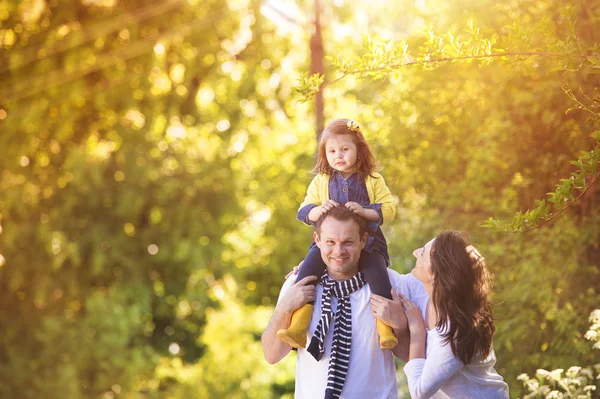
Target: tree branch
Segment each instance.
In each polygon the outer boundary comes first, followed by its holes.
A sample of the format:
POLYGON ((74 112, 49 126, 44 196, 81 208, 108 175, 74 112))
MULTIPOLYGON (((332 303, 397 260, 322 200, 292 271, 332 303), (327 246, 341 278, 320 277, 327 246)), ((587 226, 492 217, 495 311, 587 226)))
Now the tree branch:
POLYGON ((348 76, 358 74, 364 72, 376 72, 391 68, 393 69, 408 66, 441 62, 445 62, 461 60, 472 60, 488 58, 501 57, 524 56, 557 57, 569 57, 583 59, 593 59, 600 60, 600 56, 584 55, 572 55, 561 53, 535 52, 508 52, 504 53, 495 53, 483 55, 474 55, 455 57, 448 57, 417 61, 412 61, 404 63, 388 65, 386 66, 373 69, 352 71, 352 72, 345 73, 341 76, 329 82, 323 83, 319 88, 320 91, 329 86, 338 82, 348 76))
POLYGON ((557 213, 551 217, 538 224, 537 225, 526 230, 521 231, 522 233, 526 233, 536 229, 548 223, 559 216, 561 214, 570 207, 582 197, 597 180, 599 176, 597 175, 596 175, 587 187, 568 205, 563 208, 557 213))

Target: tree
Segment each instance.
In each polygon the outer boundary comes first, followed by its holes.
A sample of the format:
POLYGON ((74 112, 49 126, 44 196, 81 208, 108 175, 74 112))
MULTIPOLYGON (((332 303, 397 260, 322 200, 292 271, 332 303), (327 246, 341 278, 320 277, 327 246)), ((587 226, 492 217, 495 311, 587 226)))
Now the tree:
MULTIPOLYGON (((238 269, 237 259, 228 259, 240 221, 249 214, 252 201, 244 192, 270 176, 256 178, 251 168, 265 143, 288 122, 283 110, 290 88, 277 82, 289 43, 277 39, 270 28, 256 22, 259 5, 231 4, 221 1, 194 3, 175 0, 166 2, 93 2, 73 5, 61 1, 25 3, 10 2, 0 6, 2 18, 1 141, 1 180, 2 266, 0 273, 2 324, 0 332, 3 357, 0 397, 97 397, 151 391, 157 365, 173 355, 185 364, 199 361, 207 349, 199 338, 209 309, 220 304, 206 293, 213 282, 238 269), (261 131, 260 126, 272 126, 274 133, 261 131), (267 50, 276 41, 277 52, 267 50)), ((172 380, 160 380, 160 389, 169 389, 172 380)), ((273 158, 286 148, 274 146, 273 158)), ((244 292, 251 292, 252 280, 248 280, 244 292)))

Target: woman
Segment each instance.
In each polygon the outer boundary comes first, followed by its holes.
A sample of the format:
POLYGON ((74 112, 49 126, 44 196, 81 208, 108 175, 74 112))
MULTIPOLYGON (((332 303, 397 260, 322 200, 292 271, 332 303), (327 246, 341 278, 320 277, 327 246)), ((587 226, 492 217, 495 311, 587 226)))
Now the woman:
MULTIPOLYGON (((456 231, 444 231, 424 246, 414 251, 417 263, 411 274, 422 282, 430 298, 423 318, 421 310, 412 302, 401 295, 399 300, 406 315, 410 332, 409 360, 404 369, 407 376, 411 398, 508 398, 508 386, 493 368, 496 360, 492 345, 492 339, 495 329, 489 297, 492 279, 484 259, 470 243, 464 234, 456 231)), ((382 308, 383 297, 374 297, 373 310, 377 314, 387 313, 382 308)), ((389 310, 398 307, 388 302, 389 310)), ((382 319, 393 326, 395 321, 382 319)))

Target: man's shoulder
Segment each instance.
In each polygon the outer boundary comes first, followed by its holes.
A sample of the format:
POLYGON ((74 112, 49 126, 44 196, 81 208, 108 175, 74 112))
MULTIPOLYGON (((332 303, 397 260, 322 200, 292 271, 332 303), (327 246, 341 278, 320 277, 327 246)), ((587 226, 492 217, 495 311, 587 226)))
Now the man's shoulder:
POLYGON ((423 294, 427 295, 422 282, 415 277, 410 273, 402 274, 388 267, 388 273, 391 284, 393 288, 402 293, 406 296, 410 298, 414 296, 415 294, 419 296, 423 294))
POLYGON ((278 302, 291 286, 295 284, 297 275, 293 275, 291 276, 285 280, 280 290, 279 296, 278 298, 278 302))
POLYGON ((281 291, 283 292, 290 288, 291 286, 295 284, 298 276, 298 274, 294 274, 285 280, 285 281, 282 285, 281 291))
POLYGON ((407 275, 399 273, 399 272, 388 267, 387 269, 391 287, 397 292, 404 294, 402 295, 407 295, 408 291, 408 287, 406 282, 407 275))
POLYGON ((389 267, 387 269, 390 282, 400 282, 405 281, 406 277, 407 279, 407 274, 402 274, 395 270, 389 267))

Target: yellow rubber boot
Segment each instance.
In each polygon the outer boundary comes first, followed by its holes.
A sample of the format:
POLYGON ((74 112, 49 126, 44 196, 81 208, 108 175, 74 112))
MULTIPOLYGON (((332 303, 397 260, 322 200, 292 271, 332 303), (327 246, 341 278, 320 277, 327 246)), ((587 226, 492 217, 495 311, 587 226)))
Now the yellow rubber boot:
POLYGON ((379 335, 380 343, 380 349, 392 349, 399 343, 393 332, 392 328, 383 322, 377 319, 377 330, 379 335))
POLYGON ((306 304, 293 312, 290 327, 286 329, 282 329, 277 332, 277 338, 281 341, 290 345, 295 348, 305 348, 306 344, 308 327, 311 320, 314 306, 310 304, 306 304))

